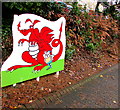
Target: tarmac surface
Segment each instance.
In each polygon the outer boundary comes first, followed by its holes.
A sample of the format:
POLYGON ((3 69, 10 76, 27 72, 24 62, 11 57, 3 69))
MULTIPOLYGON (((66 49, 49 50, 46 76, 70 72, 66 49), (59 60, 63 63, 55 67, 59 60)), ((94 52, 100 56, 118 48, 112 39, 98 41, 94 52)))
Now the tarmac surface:
POLYGON ((118 105, 118 73, 120 70, 118 69, 118 65, 114 65, 108 69, 103 71, 96 75, 82 81, 75 85, 70 86, 72 87, 66 88, 64 89, 66 90, 59 91, 59 92, 52 95, 53 96, 46 97, 42 99, 40 99, 33 103, 24 105, 24 108, 28 109, 31 108, 119 108, 118 105))

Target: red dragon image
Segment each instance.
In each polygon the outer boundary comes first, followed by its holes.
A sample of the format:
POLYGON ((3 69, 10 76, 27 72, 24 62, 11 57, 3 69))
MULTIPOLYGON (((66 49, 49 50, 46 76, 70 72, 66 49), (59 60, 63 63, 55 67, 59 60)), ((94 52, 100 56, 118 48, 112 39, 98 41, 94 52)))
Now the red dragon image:
POLYGON ((60 46, 59 51, 57 55, 53 56, 52 62, 54 62, 58 60, 62 54, 63 50, 63 46, 61 40, 60 42, 61 37, 62 27, 62 22, 59 30, 60 31, 59 38, 57 39, 53 39, 53 34, 49 34, 54 31, 47 27, 43 27, 39 32, 38 28, 35 28, 34 30, 34 25, 39 22, 41 21, 37 20, 33 20, 35 21, 33 22, 29 19, 28 18, 25 22, 25 23, 29 22, 33 23, 31 24, 29 29, 20 30, 21 24, 21 22, 19 22, 18 26, 17 24, 18 30, 19 32, 25 36, 29 34, 27 33, 30 33, 29 40, 25 39, 21 39, 18 41, 18 45, 25 43, 23 42, 28 42, 29 44, 28 51, 24 51, 21 56, 24 61, 28 63, 31 63, 31 65, 16 65, 9 68, 8 67, 8 71, 12 71, 17 69, 19 68, 26 67, 30 67, 35 66, 37 67, 34 67, 34 71, 39 71, 43 68, 48 65, 45 61, 44 57, 44 53, 50 52, 50 55, 52 55, 52 48, 53 47, 57 47, 60 46), (41 66, 37 66, 38 64, 41 64, 41 66), (51 44, 50 46, 50 42, 51 44), (51 48, 51 45, 52 45, 52 46, 51 48))

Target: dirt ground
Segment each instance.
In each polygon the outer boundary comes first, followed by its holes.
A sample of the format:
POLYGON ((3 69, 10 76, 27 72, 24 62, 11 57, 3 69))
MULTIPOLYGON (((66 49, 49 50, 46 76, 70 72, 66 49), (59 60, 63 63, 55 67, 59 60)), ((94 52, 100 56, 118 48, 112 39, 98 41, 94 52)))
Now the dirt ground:
POLYGON ((34 79, 17 84, 15 87, 11 86, 2 88, 2 107, 12 108, 16 108, 21 106, 21 104, 31 103, 35 101, 35 100, 43 97, 69 86, 78 82, 81 80, 99 72, 113 65, 118 63, 119 59, 118 54, 118 45, 120 45, 120 41, 117 39, 115 42, 108 45, 101 45, 106 49, 93 52, 86 51, 84 50, 79 50, 78 48, 77 52, 71 60, 66 60, 65 65, 65 70, 59 72, 61 73, 59 75, 57 79, 57 76, 54 72, 53 74, 41 77, 39 82, 35 79, 34 79))

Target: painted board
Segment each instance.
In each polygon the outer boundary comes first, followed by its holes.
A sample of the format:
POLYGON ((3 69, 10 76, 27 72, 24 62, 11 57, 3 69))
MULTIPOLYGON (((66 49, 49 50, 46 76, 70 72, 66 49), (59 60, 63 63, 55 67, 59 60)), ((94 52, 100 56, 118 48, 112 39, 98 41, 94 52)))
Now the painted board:
POLYGON ((10 85, 28 80, 39 77, 49 74, 59 71, 64 70, 65 47, 66 46, 65 27, 65 22, 66 22, 64 17, 59 18, 57 21, 49 21, 39 16, 32 14, 23 14, 19 15, 14 15, 14 18, 12 26, 13 42, 13 50, 11 54, 8 59, 4 62, 1 68, 2 78, 1 87, 4 87, 10 85))

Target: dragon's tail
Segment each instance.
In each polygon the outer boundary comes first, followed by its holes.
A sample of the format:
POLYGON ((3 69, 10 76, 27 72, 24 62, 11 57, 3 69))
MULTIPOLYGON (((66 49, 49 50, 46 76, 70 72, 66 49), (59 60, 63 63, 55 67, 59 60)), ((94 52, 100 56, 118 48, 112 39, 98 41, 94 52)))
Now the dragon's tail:
POLYGON ((60 45, 60 48, 58 54, 53 57, 53 62, 57 61, 60 57, 61 56, 63 51, 63 47, 62 42, 58 39, 54 39, 52 43, 53 48, 54 47, 58 47, 56 46, 60 45))
POLYGON ((59 30, 60 31, 59 38, 60 39, 54 39, 52 43, 53 48, 54 47, 58 47, 56 46, 60 45, 60 48, 58 54, 54 56, 53 61, 53 62, 59 59, 62 54, 63 50, 63 45, 61 41, 59 40, 61 39, 62 27, 63 23, 62 22, 59 30))

